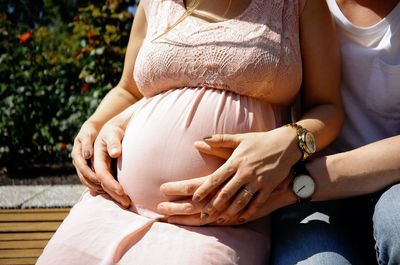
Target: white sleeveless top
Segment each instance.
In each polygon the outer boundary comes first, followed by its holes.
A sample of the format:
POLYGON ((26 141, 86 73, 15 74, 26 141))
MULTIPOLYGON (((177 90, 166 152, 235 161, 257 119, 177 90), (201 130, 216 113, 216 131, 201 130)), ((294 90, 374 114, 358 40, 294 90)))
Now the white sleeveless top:
POLYGON ((330 152, 340 152, 356 148, 378 140, 400 134, 400 3, 380 22, 370 27, 359 27, 352 24, 344 15, 339 8, 335 0, 326 0, 336 22, 342 57, 342 97, 346 115, 344 125, 341 133, 337 140, 331 145, 330 152))

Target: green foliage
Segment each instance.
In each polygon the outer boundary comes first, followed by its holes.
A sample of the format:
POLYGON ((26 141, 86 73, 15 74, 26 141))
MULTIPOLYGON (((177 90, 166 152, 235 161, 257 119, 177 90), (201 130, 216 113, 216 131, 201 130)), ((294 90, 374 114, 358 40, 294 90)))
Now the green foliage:
MULTIPOLYGON (((73 139, 80 126, 95 109, 104 95, 118 82, 122 71, 125 50, 133 17, 127 10, 130 3, 126 0, 116 0, 98 4, 91 4, 78 10, 76 16, 72 18, 70 23, 62 23, 65 18, 55 17, 49 22, 49 18, 43 18, 32 26, 31 21, 15 23, 6 12, 0 15, 0 160, 7 163, 20 163, 25 161, 46 162, 53 162, 67 159, 72 146, 73 139)), ((41 2, 46 14, 54 14, 60 10, 59 4, 66 1, 56 1, 46 0, 41 2)))

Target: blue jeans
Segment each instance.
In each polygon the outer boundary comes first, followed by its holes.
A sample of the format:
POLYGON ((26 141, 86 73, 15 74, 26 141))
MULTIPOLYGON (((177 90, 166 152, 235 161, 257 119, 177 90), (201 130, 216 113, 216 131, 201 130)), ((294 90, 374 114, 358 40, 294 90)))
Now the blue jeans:
POLYGON ((272 234, 271 265, 290 265, 294 264, 305 265, 362 265, 377 264, 400 265, 400 183, 383 192, 349 199, 321 202, 313 202, 288 206, 275 212, 272 217, 272 234))

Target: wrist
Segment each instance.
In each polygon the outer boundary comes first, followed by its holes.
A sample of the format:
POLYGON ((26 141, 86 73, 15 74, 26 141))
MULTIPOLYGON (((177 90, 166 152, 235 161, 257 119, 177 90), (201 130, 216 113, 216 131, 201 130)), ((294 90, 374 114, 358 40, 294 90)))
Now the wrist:
POLYGON ((291 171, 287 177, 279 184, 271 194, 271 197, 274 197, 273 201, 275 200, 277 201, 277 205, 276 209, 284 207, 288 205, 294 204, 298 202, 298 199, 292 189, 292 185, 294 174, 293 176, 294 171, 292 169, 291 171))
POLYGON ((308 171, 315 181, 318 188, 313 196, 313 200, 319 201, 333 199, 332 194, 335 189, 335 183, 339 180, 333 175, 335 175, 334 171, 337 166, 333 166, 338 162, 334 156, 325 156, 327 157, 322 157, 311 160, 306 163, 306 167, 308 171))
POLYGON ((290 177, 290 181, 288 186, 287 191, 286 191, 283 199, 286 205, 289 205, 294 204, 299 202, 299 200, 295 193, 294 194, 292 186, 293 184, 293 180, 294 176, 292 174, 290 177))
POLYGON ((300 125, 296 123, 289 123, 284 126, 290 128, 296 132, 297 137, 298 147, 302 154, 301 159, 303 161, 307 159, 313 154, 316 152, 316 141, 314 135, 309 131, 300 125))
POLYGON ((299 147, 298 142, 298 137, 296 131, 289 127, 285 126, 282 126, 284 127, 280 127, 285 131, 285 136, 288 140, 289 143, 288 148, 288 153, 292 154, 291 155, 291 165, 293 165, 297 163, 299 161, 301 161, 303 155, 302 152, 299 147))
POLYGON ((293 173, 292 190, 296 197, 298 202, 305 202, 310 201, 314 198, 316 191, 317 184, 313 176, 309 171, 305 162, 299 161, 293 168, 293 173))
POLYGON ((101 129, 104 124, 104 123, 101 122, 92 117, 89 117, 84 123, 83 125, 90 127, 98 131, 101 129))

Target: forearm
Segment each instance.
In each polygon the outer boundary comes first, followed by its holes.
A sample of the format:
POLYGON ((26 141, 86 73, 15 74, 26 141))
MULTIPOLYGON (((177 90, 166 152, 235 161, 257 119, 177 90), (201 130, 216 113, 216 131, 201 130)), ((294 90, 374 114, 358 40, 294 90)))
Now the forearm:
POLYGON ((316 140, 317 146, 317 151, 321 150, 331 143, 338 135, 342 126, 343 118, 343 112, 341 106, 337 103, 328 103, 326 104, 321 104, 309 109, 304 115, 297 123, 305 128, 311 132, 314 136, 316 140))
POLYGON ((146 100, 147 99, 143 98, 142 99, 133 104, 134 105, 129 106, 124 110, 117 114, 108 121, 108 123, 112 123, 112 124, 117 126, 125 131, 126 128, 132 116, 136 111, 139 108, 144 104, 145 104, 146 100))
POLYGON ((322 149, 335 139, 340 131, 343 120, 343 110, 341 101, 340 86, 341 74, 340 54, 336 32, 334 28, 334 23, 325 1, 312 0, 314 1, 307 1, 301 16, 300 38, 301 42, 303 76, 301 94, 301 108, 302 117, 297 123, 311 132, 314 136, 316 140, 317 151, 322 149))
POLYGON ((316 182, 317 188, 316 192, 312 197, 316 200, 327 200, 355 196, 374 192, 392 184, 400 181, 400 154, 399 150, 400 142, 400 135, 379 141, 370 144, 350 151, 329 156, 319 158, 309 162, 307 167, 316 182))
POLYGON ((94 123, 98 126, 101 127, 108 121, 141 99, 119 86, 116 86, 105 96, 96 110, 94 114, 89 117, 88 122, 94 123))

